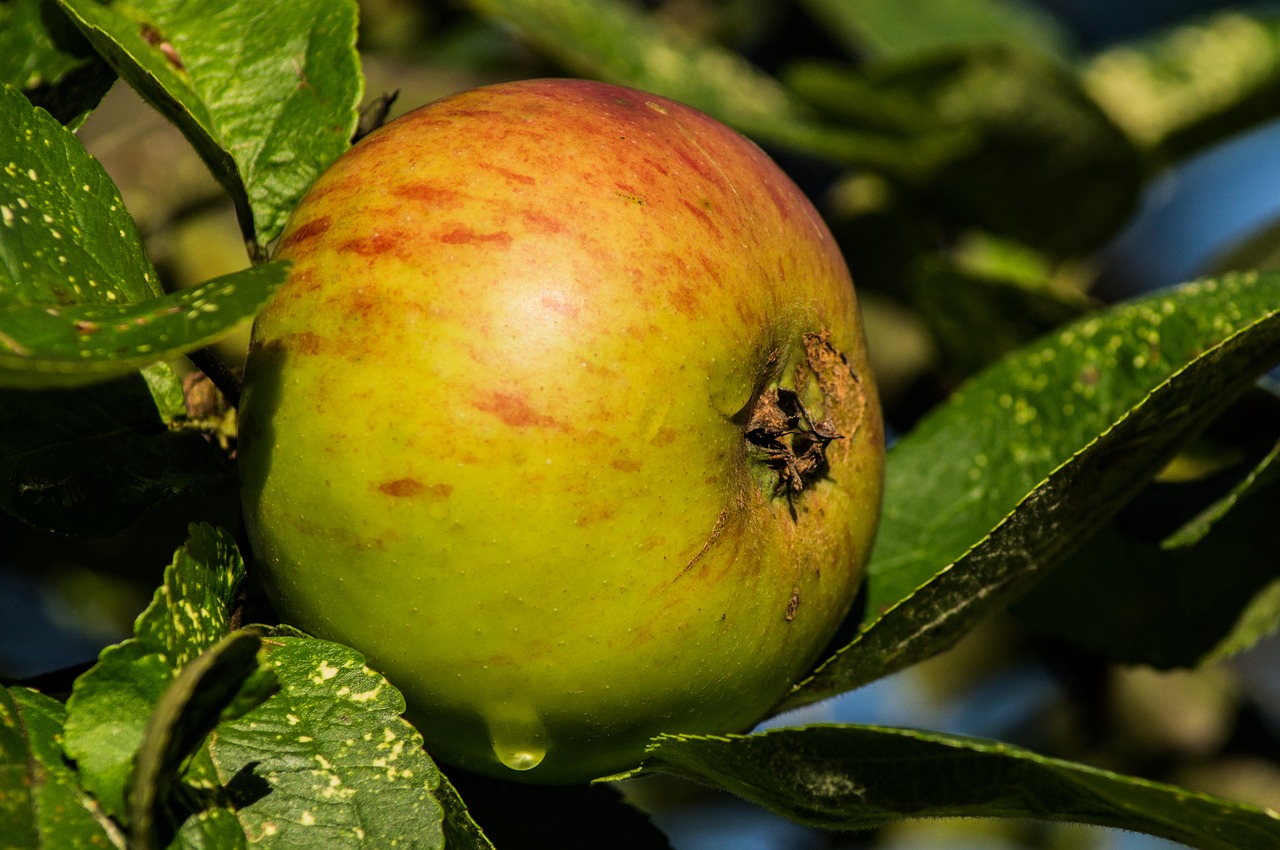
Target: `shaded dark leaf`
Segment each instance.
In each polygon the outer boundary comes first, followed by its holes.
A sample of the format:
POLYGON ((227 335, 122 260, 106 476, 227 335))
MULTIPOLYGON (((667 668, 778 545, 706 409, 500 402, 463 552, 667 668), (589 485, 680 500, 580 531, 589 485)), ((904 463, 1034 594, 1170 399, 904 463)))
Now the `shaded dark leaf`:
POLYGON ((0 508, 29 525, 47 531, 76 536, 106 536, 124 529, 152 505, 176 496, 215 496, 234 489, 234 470, 224 450, 193 430, 171 430, 159 417, 146 384, 136 375, 80 389, 35 391, 0 389, 0 508))
POLYGON ((458 770, 449 770, 453 784, 489 837, 500 850, 553 847, 563 850, 594 850, 606 847, 612 850, 670 850, 669 841, 644 813, 627 803, 617 788, 607 784, 564 787, 531 785, 481 777, 458 770))
POLYGON ((48 110, 60 123, 76 127, 99 102, 116 79, 114 72, 98 55, 52 0, 5 0, 0 6, 0 83, 6 83, 23 92, 33 105, 48 110))
POLYGON ((944 128, 944 132, 910 136, 863 131, 820 120, 776 80, 728 49, 672 30, 623 0, 469 0, 476 10, 514 27, 519 34, 577 74, 660 94, 698 108, 758 140, 917 180, 951 159, 968 141, 964 133, 944 128))
POLYGON ((1133 212, 1148 167, 1130 140, 1084 91, 1077 77, 1045 58, 1003 46, 990 46, 935 54, 900 64, 872 69, 872 79, 883 91, 909 94, 949 126, 979 135, 972 153, 949 164, 924 188, 926 207, 947 219, 1019 240, 1058 257, 1091 250, 1115 234, 1133 212))
POLYGON ((852 55, 868 55, 879 58, 899 58, 955 46, 1002 42, 1035 49, 1050 54, 1064 54, 1070 38, 1057 21, 1034 4, 1020 0, 802 0, 802 5, 837 36, 852 55))
POLYGON ((1002 743, 910 730, 853 726, 810 726, 780 729, 748 736, 661 736, 650 748, 644 769, 669 772, 725 788, 790 819, 823 828, 868 829, 904 818, 963 817, 1031 818, 1088 823, 1145 832, 1209 850, 1267 850, 1280 842, 1280 813, 1042 756, 1002 743))
POLYGON ((1095 307, 1086 296, 999 276, 976 273, 941 258, 923 262, 911 284, 913 302, 929 324, 939 346, 941 359, 949 373, 959 376, 972 374, 1055 328, 1081 317, 1095 307))
POLYGON ((1280 512, 1280 487, 1273 484, 1248 495, 1218 519, 1202 538, 1178 547, 1161 546, 1161 528, 1186 500, 1188 485, 1161 485, 1143 497, 1013 608, 1015 614, 1039 633, 1059 638, 1122 663, 1141 663, 1163 668, 1196 665, 1247 648, 1280 627, 1280 528, 1273 520, 1280 512))

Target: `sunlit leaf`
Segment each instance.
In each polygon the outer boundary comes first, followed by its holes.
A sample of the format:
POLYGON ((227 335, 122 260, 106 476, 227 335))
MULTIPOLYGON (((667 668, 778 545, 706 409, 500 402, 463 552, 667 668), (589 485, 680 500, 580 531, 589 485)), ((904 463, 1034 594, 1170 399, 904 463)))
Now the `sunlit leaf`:
POLYGON ((92 798, 80 787, 73 768, 65 759, 60 740, 65 714, 62 704, 33 690, 22 688, 0 689, 0 840, 5 848, 65 848, 69 850, 100 850, 112 847, 123 848, 123 835, 102 813, 92 798))
POLYGON ((316 843, 327 848, 444 848, 445 812, 435 793, 446 781, 424 751, 420 735, 399 716, 404 710, 404 699, 383 677, 366 667, 359 653, 337 644, 306 638, 275 637, 266 639, 267 657, 282 687, 275 695, 240 719, 221 724, 215 732, 211 752, 221 781, 240 797, 237 813, 250 840, 270 840, 273 846, 309 846, 316 843))
MULTIPOLYGON (((128 793, 129 821, 135 850, 151 850, 169 846, 168 826, 187 759, 197 750, 221 719, 240 716, 270 696, 277 684, 270 670, 260 669, 257 654, 262 642, 256 634, 242 630, 231 633, 182 667, 164 691, 150 715, 134 765, 128 793)), ((198 820, 202 828, 209 826, 211 815, 198 820)))
POLYGON ((1155 150, 1165 161, 1175 161, 1280 115, 1280 17, 1266 11, 1230 10, 1195 21, 1185 21, 1140 42, 1116 45, 1089 59, 1081 73, 1091 94, 1137 142, 1155 150))
MULTIPOLYGON (((15 88, 0 86, 0 306, 93 304, 107 305, 139 302, 162 294, 154 268, 147 257, 137 229, 110 177, 70 131, 31 104, 15 88)), ((13 349, 7 342, 7 320, 0 320, 0 352, 13 349)))
POLYGON ((0 306, 0 386, 23 387, 68 387, 106 380, 131 373, 158 360, 169 359, 215 341, 257 314, 287 277, 288 263, 273 262, 226 275, 168 295, 130 304, 54 306, 24 304, 0 306))
POLYGON ((254 315, 285 277, 285 267, 268 265, 215 279, 191 290, 164 296, 139 234, 112 181, 75 136, 9 86, 0 86, 0 209, 0 386, 21 387, 73 386, 122 376, 152 363, 207 344, 254 315))
POLYGON ((68 716, 64 738, 68 754, 76 760, 81 780, 110 815, 126 821, 125 791, 131 781, 135 760, 144 738, 148 720, 168 686, 182 668, 230 632, 230 614, 237 589, 244 575, 244 565, 229 534, 206 525, 197 525, 187 545, 178 550, 148 608, 136 619, 135 637, 104 650, 95 666, 77 679, 67 706, 68 716))
POLYGON ((1140 663, 1162 668, 1199 665, 1246 649, 1280 629, 1280 528, 1273 520, 1280 508, 1280 487, 1272 485, 1232 492, 1232 497, 1213 504, 1213 523, 1181 528, 1183 538, 1170 547, 1150 520, 1126 515, 1164 513, 1190 485, 1160 485, 1144 503, 1125 513, 1012 608, 1036 633, 1049 635, 1121 663, 1140 663))
POLYGON ((356 108, 364 88, 355 47, 357 7, 353 0, 241 0, 213 3, 176 0, 101 3, 96 0, 59 0, 60 4, 99 51, 113 63, 119 74, 180 128, 234 199, 242 229, 256 259, 264 256, 264 247, 279 233, 289 212, 322 169, 347 148, 356 124, 356 108))

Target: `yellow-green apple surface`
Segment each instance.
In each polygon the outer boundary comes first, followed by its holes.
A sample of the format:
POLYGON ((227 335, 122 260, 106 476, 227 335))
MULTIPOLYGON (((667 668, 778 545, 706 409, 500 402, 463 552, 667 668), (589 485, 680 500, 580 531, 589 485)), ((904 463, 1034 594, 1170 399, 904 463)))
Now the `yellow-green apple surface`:
POLYGON ((399 118, 360 141, 319 179, 293 214, 276 252, 293 263, 289 280, 254 325, 241 410, 240 464, 247 526, 268 592, 284 619, 312 633, 355 646, 400 689, 432 755, 470 770, 538 782, 578 782, 634 766, 656 733, 742 731, 761 718, 809 668, 842 621, 859 586, 879 513, 884 435, 854 291, 841 255, 813 206, 756 146, 701 112, 643 92, 578 79, 507 83, 450 96, 399 118))

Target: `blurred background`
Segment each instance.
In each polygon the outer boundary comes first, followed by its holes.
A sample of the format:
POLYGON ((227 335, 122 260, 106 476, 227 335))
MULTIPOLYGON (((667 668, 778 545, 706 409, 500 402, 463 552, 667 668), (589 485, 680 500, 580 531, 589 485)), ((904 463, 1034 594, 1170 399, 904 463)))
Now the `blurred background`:
MULTIPOLYGON (((916 211, 957 196, 916 198, 870 172, 763 142, 824 212, 846 249, 863 304, 874 361, 892 433, 903 433, 968 375, 1024 340, 1095 305, 1229 269, 1275 266, 1280 252, 1280 124, 1254 118, 1279 109, 1249 101, 1280 98, 1280 12, 1271 4, 1232 4, 1207 0, 1028 0, 998 3, 1004 26, 1024 27, 1048 61, 1075 74, 1110 120, 1152 156, 1142 182, 1103 181, 1087 201, 1114 194, 1095 217, 1084 203, 1079 233, 1049 234, 955 227, 956 216, 923 221, 916 211), (1000 298, 1018 303, 985 326, 986 299, 956 303, 938 283, 959 275, 997 282, 1000 298), (1212 132, 1185 118, 1188 111, 1214 112, 1215 98, 1241 106, 1212 132)), ((1170 671, 1120 662, 1029 626, 1013 613, 991 621, 942 658, 773 723, 828 721, 908 726, 1002 739, 1050 754, 1280 809, 1280 642, 1273 639, 1225 662, 1170 671)), ((31 680, 90 662, 104 645, 126 638, 191 520, 239 524, 234 492, 171 498, 122 532, 92 541, 49 537, 0 515, 0 677, 31 680)), ((119 185, 168 287, 184 287, 245 266, 244 248, 229 203, 181 136, 120 84, 79 133, 119 185)), ((622 794, 663 829, 675 850, 802 850, 843 847, 963 850, 1156 850, 1180 845, 1099 828, 990 820, 918 822, 853 836, 804 829, 725 796, 675 780, 654 777, 630 783, 622 794)), ((438 0, 362 0, 362 46, 369 99, 395 90, 392 116, 455 90, 509 78, 564 74, 564 67, 464 5, 438 0)), ((914 2, 867 4, 892 10, 858 35, 856 52, 815 11, 825 4, 779 0, 652 0, 642 5, 662 22, 732 48, 757 66, 801 85, 828 62, 873 63, 927 47, 928 32, 912 32, 914 2)), ((993 5, 935 0, 952 11, 965 40, 982 41, 986 21, 964 18, 970 8, 993 5)), ((231 365, 241 359, 248 329, 218 346, 231 365)), ((1274 404, 1254 399, 1260 430, 1279 421, 1274 404)), ((1000 172, 977 174, 992 194, 1002 191, 1000 172)), ((1168 481, 1196 480, 1196 457, 1168 481)), ((1044 203, 1059 203, 1049 181, 1044 203)))

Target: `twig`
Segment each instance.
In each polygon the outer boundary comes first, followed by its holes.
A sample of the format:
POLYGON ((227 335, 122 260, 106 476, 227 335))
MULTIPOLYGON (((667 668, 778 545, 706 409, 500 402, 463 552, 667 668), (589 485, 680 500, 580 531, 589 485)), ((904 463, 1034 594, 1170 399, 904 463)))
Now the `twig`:
POLYGON ((231 406, 238 409, 241 395, 241 380, 211 348, 203 348, 190 352, 187 356, 191 363, 203 372, 223 394, 231 406))

